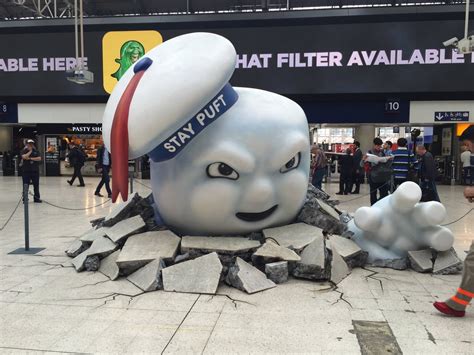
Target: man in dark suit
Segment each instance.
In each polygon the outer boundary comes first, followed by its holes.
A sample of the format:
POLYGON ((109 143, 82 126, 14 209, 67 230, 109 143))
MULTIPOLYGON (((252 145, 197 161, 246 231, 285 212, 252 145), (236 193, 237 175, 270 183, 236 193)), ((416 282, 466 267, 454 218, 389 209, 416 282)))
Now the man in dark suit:
POLYGON ((41 155, 36 148, 32 139, 28 139, 25 148, 21 151, 22 165, 22 174, 23 184, 29 185, 32 184, 34 189, 34 203, 41 203, 39 188, 39 165, 42 160, 41 155))
POLYGON ((339 161, 340 175, 339 191, 336 195, 347 195, 351 193, 352 185, 352 177, 354 168, 353 166, 354 160, 351 154, 351 149, 347 147, 345 155, 339 156, 338 161, 339 161))
POLYGON ((360 163, 362 159, 363 155, 361 150, 360 147, 360 142, 356 141, 355 140, 354 144, 356 148, 355 149, 353 157, 353 175, 352 180, 355 185, 355 188, 353 192, 350 193, 355 194, 359 194, 360 190, 360 186, 362 182, 363 184, 364 178, 364 171, 360 163))
POLYGON ((109 198, 113 197, 112 196, 112 192, 110 186, 110 178, 109 174, 112 162, 110 153, 107 150, 103 144, 97 151, 97 159, 96 168, 99 173, 101 173, 101 179, 95 191, 95 196, 104 197, 100 192, 101 188, 105 185, 106 190, 109 198))

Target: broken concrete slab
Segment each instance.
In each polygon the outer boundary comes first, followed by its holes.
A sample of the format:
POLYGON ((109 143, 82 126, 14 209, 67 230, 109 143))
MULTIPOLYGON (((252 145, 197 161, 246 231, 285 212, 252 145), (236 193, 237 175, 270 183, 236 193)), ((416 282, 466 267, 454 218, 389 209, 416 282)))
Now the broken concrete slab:
POLYGON ((214 252, 195 259, 180 263, 166 268, 162 270, 163 286, 165 291, 172 291, 194 293, 215 294, 220 280, 222 269, 223 268, 218 256, 217 253, 214 252))
POLYGON ((266 264, 265 267, 265 273, 268 279, 269 279, 275 283, 278 284, 285 282, 288 280, 289 271, 288 270, 288 262, 286 261, 278 261, 280 262, 275 262, 266 264))
POLYGON ((325 248, 325 240, 323 236, 315 238, 301 253, 301 260, 296 263, 296 267, 292 271, 293 277, 315 280, 328 280, 330 277, 331 253, 325 248))
POLYGON ((135 233, 137 233, 145 227, 146 225, 141 216, 139 215, 132 217, 128 218, 117 223, 112 227, 106 230, 106 234, 113 242, 118 243, 123 239, 135 233))
POLYGON ((396 259, 378 259, 372 260, 369 264, 369 265, 374 267, 391 268, 397 270, 404 270, 408 268, 408 258, 398 258, 396 259))
POLYGON ((119 268, 116 262, 117 259, 120 253, 119 249, 103 259, 102 260, 98 271, 111 279, 109 280, 114 280, 118 278, 119 274, 119 268))
POLYGON ((443 275, 455 274, 461 272, 463 267, 462 262, 457 255, 453 247, 452 249, 442 252, 438 252, 433 266, 433 273, 443 275))
POLYGON ((317 238, 323 238, 323 230, 320 228, 303 223, 296 223, 280 227, 265 229, 264 228, 263 233, 266 239, 275 240, 279 245, 297 251, 295 252, 301 251, 305 247, 311 243, 317 238))
POLYGON ((410 264, 411 268, 416 271, 422 273, 427 272, 431 272, 433 269, 433 253, 431 249, 424 249, 426 250, 412 251, 408 251, 408 257, 410 264))
POLYGON ((316 200, 320 206, 320 209, 327 214, 332 217, 336 220, 339 220, 340 214, 331 206, 322 200, 323 199, 316 198, 316 200))
POLYGON ((91 243, 96 239, 99 237, 103 237, 106 236, 106 231, 110 228, 106 227, 102 227, 97 229, 92 229, 83 234, 79 239, 83 242, 86 243, 91 243))
POLYGON ((295 262, 301 260, 300 256, 293 251, 287 248, 280 246, 273 242, 270 239, 258 249, 252 256, 252 263, 259 268, 264 269, 264 265, 270 263, 281 261, 291 261, 295 262))
POLYGON ((86 271, 96 271, 99 269, 100 265, 100 260, 99 256, 95 255, 91 256, 88 256, 85 261, 84 263, 84 267, 86 271))
POLYGON ((69 257, 75 257, 87 249, 88 246, 83 243, 80 239, 76 239, 68 248, 65 252, 69 257))
POLYGON ((236 288, 251 294, 272 288, 276 286, 274 282, 268 279, 265 274, 256 268, 247 263, 241 258, 237 257, 234 265, 230 267, 227 275, 226 282, 236 288))
MULTIPOLYGON (((325 233, 332 234, 342 234, 347 228, 346 224, 339 220, 339 214, 337 218, 335 218, 332 215, 327 214, 331 207, 317 198, 313 198, 306 201, 299 213, 295 221, 304 223, 321 228, 325 233)), ((332 214, 336 214, 336 211, 332 211, 332 214)))
POLYGON ((252 240, 242 237, 212 237, 190 236, 186 236, 182 238, 181 245, 181 251, 183 254, 188 252, 207 253, 216 252, 220 254, 231 254, 231 255, 243 253, 257 249, 260 245, 260 242, 256 240, 252 240))
POLYGON ((174 233, 168 230, 156 231, 137 234, 129 237, 123 247, 117 260, 117 263, 122 273, 127 274, 132 272, 143 266, 153 260, 162 258, 167 263, 172 261, 176 255, 179 246, 180 240, 174 233))
POLYGON ((160 259, 155 259, 128 276, 127 279, 145 292, 148 292, 163 288, 161 272, 166 266, 164 262, 160 259))
POLYGON ((102 223, 103 226, 112 226, 118 222, 128 217, 134 208, 137 203, 142 199, 137 193, 133 193, 128 197, 127 201, 123 201, 115 204, 111 212, 107 215, 102 223))
POLYGON ((343 257, 344 260, 350 268, 358 267, 362 267, 366 265, 368 257, 368 253, 364 251, 352 240, 339 236, 335 235, 331 235, 327 244, 328 249, 335 248, 339 254, 343 257))
POLYGON ((332 250, 331 270, 331 274, 330 281, 337 285, 339 283, 346 277, 350 274, 350 270, 348 266, 343 258, 337 251, 334 247, 332 250))
POLYGON ((105 257, 115 251, 118 246, 117 244, 113 242, 109 239, 105 237, 99 237, 92 243, 91 247, 75 257, 72 261, 72 263, 77 271, 82 271, 84 268, 84 264, 88 256, 97 255, 101 257, 105 257))

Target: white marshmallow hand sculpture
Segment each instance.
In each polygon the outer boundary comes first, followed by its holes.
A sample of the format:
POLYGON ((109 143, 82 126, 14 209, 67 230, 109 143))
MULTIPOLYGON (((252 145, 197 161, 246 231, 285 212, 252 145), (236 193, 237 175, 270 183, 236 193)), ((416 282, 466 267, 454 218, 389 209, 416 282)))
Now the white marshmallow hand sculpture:
POLYGON ((369 263, 378 259, 385 260, 406 257, 408 251, 425 249, 430 247, 439 251, 445 251, 452 247, 454 239, 452 232, 448 229, 439 225, 446 216, 446 209, 441 203, 433 201, 429 202, 419 202, 421 198, 421 189, 415 182, 405 182, 399 186, 394 193, 380 200, 371 207, 360 207, 355 214, 354 219, 350 221, 348 228, 354 233, 353 239, 361 248, 369 253, 369 263))
POLYGON ((250 88, 233 88, 228 82, 236 65, 236 53, 232 44, 223 37, 208 33, 194 33, 174 38, 153 49, 126 72, 113 91, 107 104, 103 120, 104 141, 112 156, 112 182, 114 202, 120 193, 123 199, 127 198, 128 159, 147 154, 151 157, 151 182, 157 212, 166 226, 182 234, 199 235, 240 234, 288 223, 294 219, 304 203, 307 188, 310 149, 307 120, 303 111, 295 102, 274 93, 250 88))

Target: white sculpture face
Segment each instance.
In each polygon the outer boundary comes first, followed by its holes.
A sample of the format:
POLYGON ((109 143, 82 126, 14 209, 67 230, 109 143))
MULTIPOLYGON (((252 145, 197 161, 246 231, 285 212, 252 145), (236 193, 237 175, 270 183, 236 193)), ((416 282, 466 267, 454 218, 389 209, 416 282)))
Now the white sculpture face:
POLYGON ((239 100, 230 110, 194 138, 176 158, 164 162, 151 164, 152 191, 161 217, 170 228, 184 234, 195 235, 210 235, 246 233, 291 222, 296 216, 305 200, 309 173, 310 151, 307 120, 303 111, 296 103, 279 95, 261 90, 242 88, 235 88, 239 95, 239 100))

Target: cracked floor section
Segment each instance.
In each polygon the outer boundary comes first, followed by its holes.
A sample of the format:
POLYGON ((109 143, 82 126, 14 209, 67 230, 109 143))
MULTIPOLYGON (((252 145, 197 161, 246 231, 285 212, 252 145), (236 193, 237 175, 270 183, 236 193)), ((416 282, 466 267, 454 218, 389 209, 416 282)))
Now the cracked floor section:
MULTIPOLYGON (((459 284, 460 276, 432 276, 413 272, 374 268, 358 269, 336 286, 329 283, 320 283, 294 279, 264 292, 250 295, 224 285, 219 288, 217 296, 160 292, 144 293, 125 279, 112 282, 100 273, 77 273, 70 265, 70 259, 63 254, 73 239, 69 236, 79 235, 90 227, 88 221, 108 213, 110 205, 83 212, 58 210, 50 206, 30 204, 31 245, 47 248, 38 255, 7 255, 11 251, 23 245, 22 213, 15 214, 10 223, 0 234, 0 353, 13 353, 41 351, 71 353, 163 353, 167 354, 280 353, 355 354, 363 351, 353 322, 379 322, 388 326, 400 350, 405 354, 474 354, 474 310, 465 319, 450 319, 437 314, 432 305, 433 301, 447 299, 459 284)), ((92 197, 97 180, 86 178, 86 188, 74 189, 61 178, 41 178, 42 197, 54 203, 71 207, 92 206, 101 201, 92 197)), ((21 191, 21 180, 0 177, 0 224, 17 201, 16 192, 21 191)), ((441 199, 447 203, 449 221, 462 214, 459 205, 460 188, 440 186, 441 199)), ((466 250, 474 232, 472 223, 450 226, 455 228, 457 250, 466 250)), ((367 200, 360 200, 340 205, 352 211, 367 200)), ((327 192, 334 193, 338 186, 325 186, 327 192)), ((149 190, 136 184, 138 192, 144 194, 149 190)))

